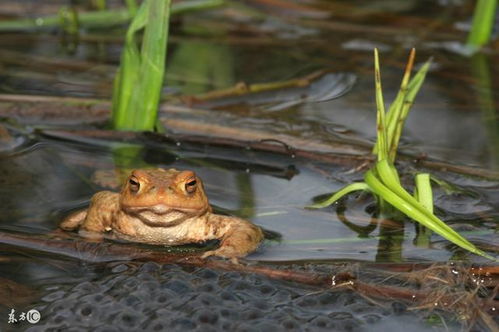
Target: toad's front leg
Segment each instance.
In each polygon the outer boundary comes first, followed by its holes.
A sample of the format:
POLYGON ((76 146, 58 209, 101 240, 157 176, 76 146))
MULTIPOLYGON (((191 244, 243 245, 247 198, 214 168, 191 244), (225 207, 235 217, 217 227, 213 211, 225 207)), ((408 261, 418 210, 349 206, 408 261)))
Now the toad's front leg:
POLYGON ((70 215, 63 220, 59 227, 64 230, 70 231, 75 230, 79 230, 80 235, 92 239, 101 239, 105 233, 110 232, 112 229, 113 221, 119 211, 119 197, 117 193, 107 191, 103 191, 95 194, 92 198, 88 209, 79 211, 70 215))
POLYGON ((203 258, 213 255, 228 258, 234 258, 243 257, 256 250, 264 237, 261 228, 245 220, 238 218, 212 214, 207 221, 212 225, 215 235, 220 241, 219 248, 205 253, 203 254, 203 258))

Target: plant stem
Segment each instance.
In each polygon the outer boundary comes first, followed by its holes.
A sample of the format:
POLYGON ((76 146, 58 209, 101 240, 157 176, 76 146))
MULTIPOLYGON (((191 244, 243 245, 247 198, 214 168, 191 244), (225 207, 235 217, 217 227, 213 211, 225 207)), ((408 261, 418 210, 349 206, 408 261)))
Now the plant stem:
MULTIPOLYGON (((83 28, 103 28, 128 23, 134 16, 133 6, 125 9, 105 10, 78 13, 79 25, 83 28)), ((40 17, 32 19, 27 19, 0 21, 0 32, 36 29, 35 30, 60 27, 60 19, 58 15, 52 16, 40 17)), ((174 15, 182 14, 186 12, 202 10, 218 7, 225 4, 225 0, 195 0, 176 3, 171 6, 171 14, 174 15)))

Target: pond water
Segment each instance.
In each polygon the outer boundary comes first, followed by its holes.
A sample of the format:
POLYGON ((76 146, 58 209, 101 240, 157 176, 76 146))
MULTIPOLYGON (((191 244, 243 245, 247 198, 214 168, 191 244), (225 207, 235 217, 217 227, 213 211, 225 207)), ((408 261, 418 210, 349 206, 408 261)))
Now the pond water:
MULTIPOLYGON (((280 81, 303 77, 321 69, 330 73, 305 92, 310 98, 303 101, 303 90, 283 89, 281 95, 269 93, 199 102, 194 100, 195 113, 161 113, 165 124, 174 134, 193 134, 192 128, 168 127, 169 120, 183 120, 239 129, 323 144, 348 144, 351 156, 365 156, 375 138, 375 113, 372 71, 372 47, 379 47, 386 101, 393 100, 398 88, 409 47, 418 47, 417 65, 432 56, 434 62, 407 123, 401 148, 402 159, 399 166, 404 184, 412 190, 413 171, 427 171, 461 190, 450 194, 438 187, 434 188, 437 215, 479 246, 497 251, 499 216, 498 138, 494 73, 498 70, 495 49, 467 58, 455 52, 457 43, 467 36, 461 29, 469 19, 470 1, 380 1, 371 6, 358 1, 311 1, 309 11, 277 6, 261 7, 265 1, 247 1, 252 9, 265 10, 263 16, 237 7, 185 15, 174 22, 168 57, 166 99, 177 106, 186 107, 177 95, 198 95, 212 90, 228 88, 241 81, 251 84, 280 81), (481 177, 446 171, 447 164, 485 171, 481 177), (445 163, 443 167, 423 167, 411 160, 419 158, 445 163), (337 89, 338 98, 324 101, 323 90, 337 89), (328 13, 329 19, 306 17, 328 13), (413 25, 425 27, 415 32, 413 25)), ((71 211, 86 206, 92 194, 119 180, 114 168, 162 167, 194 170, 202 179, 214 211, 239 216, 280 235, 278 239, 268 239, 258 251, 246 257, 249 263, 321 273, 334 270, 335 264, 417 262, 445 262, 450 258, 491 265, 489 261, 467 253, 434 234, 429 245, 417 245, 416 225, 406 219, 404 223, 376 219, 374 199, 368 195, 353 195, 328 209, 310 210, 304 207, 351 182, 362 180, 362 171, 355 170, 359 163, 343 157, 333 163, 250 148, 250 144, 238 148, 209 144, 218 133, 211 133, 205 143, 163 142, 145 135, 128 140, 95 138, 84 134, 66 136, 48 135, 51 129, 102 128, 101 118, 81 110, 77 118, 57 111, 57 120, 47 115, 52 104, 1 99, 7 94, 109 99, 114 71, 119 61, 122 29, 104 31, 84 30, 75 48, 65 48, 54 29, 39 33, 0 33, 0 94, 0 116, 11 118, 5 123, 16 141, 0 151, 0 231, 27 234, 47 234, 56 229, 62 217, 71 211)), ((8 287, 0 290, 7 300, 0 300, 0 329, 14 328, 6 319, 13 308, 18 312, 39 309, 43 318, 39 325, 17 324, 21 329, 114 329, 283 330, 400 330, 401 325, 408 331, 441 329, 445 327, 430 311, 410 311, 405 304, 394 301, 379 307, 358 294, 323 290, 248 273, 226 272, 199 267, 130 262, 91 263, 3 245, 0 260, 0 277, 8 287)), ((0 15, 26 16, 52 9, 24 0, 17 5, 0 5, 0 15)), ((442 314, 443 320, 452 328, 461 323, 442 314)), ((69 105, 59 102, 61 109, 69 105)))

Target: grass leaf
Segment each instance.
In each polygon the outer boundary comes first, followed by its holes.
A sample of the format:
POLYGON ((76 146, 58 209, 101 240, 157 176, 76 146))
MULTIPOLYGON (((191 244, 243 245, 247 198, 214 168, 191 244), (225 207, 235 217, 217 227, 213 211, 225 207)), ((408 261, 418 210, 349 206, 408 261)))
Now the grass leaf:
POLYGON ((431 64, 432 59, 429 59, 420 69, 409 83, 407 89, 407 93, 404 100, 400 116, 396 124, 392 139, 391 138, 390 152, 389 150, 390 161, 394 162, 395 160, 399 142, 404 125, 407 117, 417 95, 424 81, 431 64))
POLYGON ((403 126, 416 96, 420 89, 430 67, 431 59, 424 64, 411 80, 410 75, 414 63, 415 49, 411 51, 400 89, 385 118, 385 109, 382 90, 378 50, 374 49, 375 77, 375 88, 377 112, 377 140, 373 151, 377 156, 377 161, 374 167, 365 173, 364 177, 365 183, 354 183, 345 187, 323 202, 308 206, 312 208, 320 208, 328 206, 351 191, 358 190, 372 191, 377 200, 382 213, 393 207, 419 223, 426 228, 418 232, 414 243, 427 247, 430 243, 431 230, 464 249, 492 260, 498 260, 479 249, 433 214, 433 200, 429 174, 417 174, 416 179, 416 186, 415 197, 411 196, 401 185, 394 163, 403 126))
POLYGON ((365 190, 369 190, 369 188, 366 183, 360 182, 358 183, 353 183, 346 186, 332 195, 331 197, 324 201, 307 206, 307 208, 323 208, 328 206, 332 204, 338 200, 342 197, 354 191, 365 190))
POLYGON ((473 48, 478 48, 484 45, 489 42, 493 27, 496 15, 496 10, 497 0, 478 0, 475 6, 475 10, 474 10, 472 27, 467 40, 467 45, 473 48))
POLYGON ((112 116, 113 128, 121 130, 153 130, 156 123, 158 106, 163 82, 168 33, 169 13, 170 0, 146 0, 142 4, 130 25, 126 35, 125 45, 122 55, 121 65, 115 82, 113 98, 113 112, 112 116), (141 48, 139 52, 137 36, 145 28, 141 48))
POLYGON ((414 62, 415 54, 415 49, 413 48, 410 53, 409 57, 399 91, 395 99, 390 106, 387 116, 386 133, 387 142, 391 157, 389 161, 394 162, 395 158, 395 155, 392 156, 392 151, 397 149, 397 145, 394 141, 394 134, 397 127, 403 127, 403 123, 401 120, 402 116, 403 108, 405 102, 408 89, 408 85, 412 70, 414 62))
POLYGON ((382 90, 381 79, 381 75, 380 71, 378 50, 375 47, 374 51, 375 71, 375 89, 377 112, 377 134, 376 149, 378 161, 381 160, 386 159, 388 155, 388 150, 386 134, 385 119, 385 109, 382 90))
POLYGON ((480 250, 454 230, 434 215, 413 197, 398 183, 394 181, 393 171, 386 159, 377 163, 375 168, 382 181, 375 176, 372 170, 368 171, 365 176, 365 181, 369 186, 372 191, 381 197, 393 206, 401 211, 411 218, 419 222, 423 225, 457 245, 476 254, 495 260, 494 258, 480 250))
POLYGON ((425 173, 421 173, 416 175, 415 179, 416 187, 416 198, 420 204, 426 208, 430 213, 433 213, 433 195, 430 180, 429 174, 425 173))

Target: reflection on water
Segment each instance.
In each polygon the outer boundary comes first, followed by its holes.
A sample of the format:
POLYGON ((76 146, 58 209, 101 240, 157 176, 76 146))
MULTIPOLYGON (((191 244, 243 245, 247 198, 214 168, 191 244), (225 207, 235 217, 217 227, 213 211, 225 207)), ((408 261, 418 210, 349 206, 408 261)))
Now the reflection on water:
MULTIPOLYGON (((281 240, 266 241, 262 248, 249 256, 248 260, 280 263, 353 261, 376 262, 427 261, 444 261, 455 255, 462 255, 477 261, 482 260, 434 238, 430 246, 414 246, 416 232, 412 222, 403 224, 376 214, 373 200, 368 195, 350 196, 335 207, 319 211, 303 209, 312 199, 341 187, 344 183, 331 177, 325 180, 324 173, 339 174, 348 181, 357 176, 343 166, 314 164, 307 160, 260 152, 256 159, 253 151, 204 146, 170 145, 143 141, 141 145, 100 142, 96 145, 43 139, 38 138, 34 144, 2 157, 0 164, 1 183, 0 190, 0 231, 17 231, 27 233, 48 233, 55 229, 62 216, 70 210, 85 206, 93 193, 104 188, 109 182, 94 183, 97 173, 101 179, 119 177, 121 173, 111 172, 117 165, 129 167, 170 167, 195 170, 204 181, 206 191, 216 212, 229 213, 248 218, 264 228, 281 234, 281 240)), ((8 286, 7 305, 0 306, 0 315, 5 316, 13 306, 20 312, 36 308, 44 318, 39 328, 70 326, 88 327, 103 323, 115 326, 184 327, 203 326, 209 318, 211 326, 235 326, 246 313, 253 323, 264 327, 269 325, 324 327, 344 329, 364 327, 368 324, 394 332, 401 324, 414 331, 428 328, 416 312, 407 312, 396 304, 388 309, 374 305, 353 292, 318 291, 268 279, 257 275, 148 263, 121 262, 104 264, 87 264, 77 260, 36 254, 21 249, 7 252, 1 258, 0 275, 8 286), (227 311, 235 302, 240 310, 228 315, 227 311), (210 315, 202 311, 210 304, 210 315)), ((488 191, 499 184, 467 181, 465 189, 474 195, 460 195, 462 204, 446 205, 439 199, 446 195, 437 191, 437 207, 449 215, 459 214, 470 222, 460 222, 460 227, 473 225, 473 231, 461 228, 481 243, 493 243, 495 236, 492 224, 477 225, 477 202, 483 207, 493 204, 487 198, 488 191)), ((331 273, 332 265, 306 264, 311 271, 331 273)), ((0 295, 7 290, 0 286, 0 295)), ((2 321, 0 327, 10 327, 2 321)))
MULTIPOLYGON (((282 234, 282 242, 268 241, 265 246, 249 258, 261 260, 348 259, 368 261, 397 261, 426 256, 431 257, 433 249, 416 248, 412 243, 416 234, 415 227, 408 223, 404 232, 402 225, 395 221, 377 217, 372 199, 369 195, 353 196, 341 205, 319 211, 304 209, 314 197, 334 191, 343 185, 343 181, 355 181, 357 174, 348 175, 348 168, 332 165, 313 166, 306 160, 263 153, 255 160, 253 150, 238 151, 236 160, 231 161, 232 150, 223 148, 178 146, 144 145, 102 143, 98 146, 49 140, 38 140, 31 146, 2 159, 0 169, 2 173, 0 227, 4 230, 13 230, 46 233, 56 228, 62 216, 72 210, 86 205, 90 197, 97 191, 109 188, 116 190, 122 180, 131 169, 141 167, 157 167, 195 170, 204 181, 206 191, 215 210, 247 218, 267 229, 282 234), (342 174, 342 182, 333 179, 324 180, 324 172, 331 174, 342 174), (289 173, 290 168, 295 169, 294 173, 289 173)), ((472 221, 494 211, 494 203, 489 202, 480 188, 474 188, 468 184, 467 190, 457 196, 437 190, 436 207, 446 214, 442 217, 449 222, 467 220, 472 221)), ((480 227, 474 226, 474 230, 487 231, 487 226, 480 227)), ((485 233, 483 241, 493 235, 485 233)))
MULTIPOLYGON (((239 8, 186 15, 174 23, 168 57, 167 90, 182 96, 230 88, 239 82, 251 84, 291 80, 319 71, 329 73, 309 86, 228 98, 200 105, 212 109, 204 121, 219 124, 230 114, 232 126, 293 135, 302 138, 326 141, 333 136, 367 144, 375 139, 375 121, 371 47, 379 46, 386 102, 394 99, 402 73, 407 48, 417 46, 420 64, 432 55, 435 62, 417 99, 402 140, 402 151, 452 163, 498 169, 497 117, 495 107, 498 98, 493 75, 499 65, 495 53, 470 59, 443 49, 442 45, 461 41, 464 35, 455 28, 455 23, 467 20, 470 12, 467 3, 442 1, 384 1, 373 2, 351 1, 319 2, 326 14, 313 20, 298 21, 291 15, 264 15, 239 8), (427 11, 429 5, 439 10, 427 11)), ((351 196, 324 210, 306 210, 305 205, 361 177, 346 166, 334 165, 247 149, 224 148, 201 145, 174 145, 145 140, 125 144, 94 141, 68 142, 40 137, 25 128, 24 134, 0 135, 0 231, 46 234, 56 229, 62 217, 72 210, 86 206, 94 192, 117 186, 130 169, 141 167, 192 169, 200 175, 215 211, 240 216, 281 235, 280 241, 271 239, 247 259, 255 261, 280 262, 349 261, 380 262, 421 261, 438 262, 457 257, 480 263, 482 258, 467 254, 434 235, 430 240, 409 221, 378 215, 370 195, 351 196)), ((223 315, 246 322, 259 317, 264 309, 277 312, 275 319, 283 326, 353 330, 377 323, 378 329, 415 331, 432 327, 397 307, 375 310, 362 299, 332 295, 266 281, 253 276, 147 264, 90 264, 21 250, 0 256, 0 298, 17 297, 19 309, 33 304, 33 295, 53 326, 61 319, 80 323, 100 317, 89 305, 102 300, 103 313, 116 313, 116 324, 187 328, 211 322, 222 329, 223 315), (210 316, 196 307, 223 303, 210 316), (244 308, 242 317, 225 310, 235 304, 244 308), (225 285, 240 297, 235 300, 223 297, 225 285), (261 297, 271 298, 272 307, 263 309, 261 297), (130 314, 142 310, 154 312, 150 317, 130 314), (175 322, 160 319, 179 315, 175 322)), ((113 75, 118 65, 123 30, 109 31, 83 31, 71 55, 56 34, 0 33, 0 93, 110 98, 113 75)), ((461 189, 450 194, 441 188, 434 189, 437 214, 471 240, 483 245, 497 245, 499 210, 499 182, 442 172, 435 172, 435 176, 461 189)), ((24 15, 26 7, 0 5, 1 15, 24 15)), ((260 320, 250 327, 261 326, 261 330, 279 329, 260 320)), ((21 123, 23 107, 0 101, 0 109, 19 107, 21 123)), ((55 12, 60 5, 44 4, 43 13, 55 12)), ((43 2, 22 0, 21 5, 37 5, 43 2)), ((5 305, 0 308, 0 318, 9 312, 5 305)), ((401 165, 402 174, 410 175, 411 169, 401 165)), ((37 121, 44 120, 42 107, 37 121)), ((184 103, 168 96, 169 102, 184 103)))

